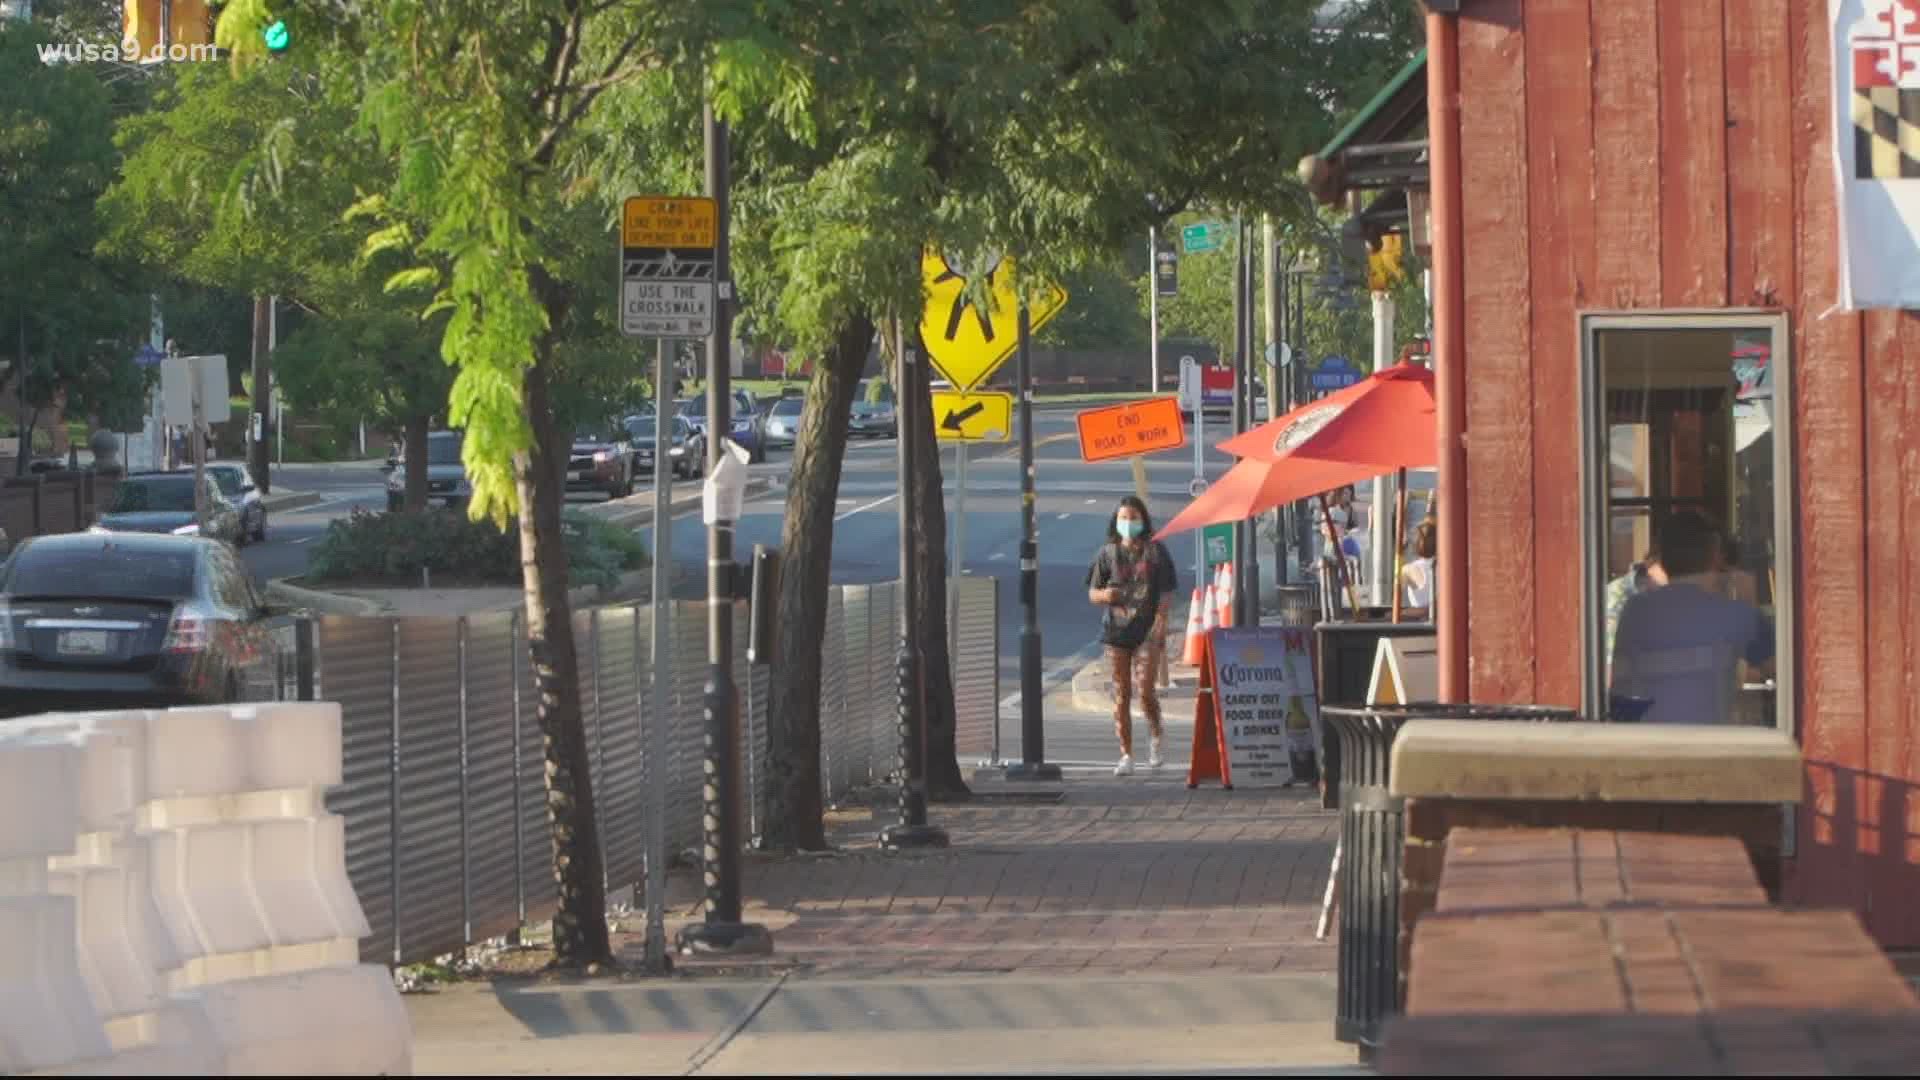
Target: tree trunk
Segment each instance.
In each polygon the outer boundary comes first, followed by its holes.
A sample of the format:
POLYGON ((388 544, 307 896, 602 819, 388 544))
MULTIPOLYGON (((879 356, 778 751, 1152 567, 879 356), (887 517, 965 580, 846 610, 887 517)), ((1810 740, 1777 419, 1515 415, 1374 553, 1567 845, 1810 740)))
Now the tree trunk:
POLYGON ((427 508, 429 480, 429 440, 430 416, 421 414, 407 418, 403 436, 404 490, 404 507, 407 512, 419 512, 427 508))
POLYGON ((269 297, 263 295, 254 297, 252 329, 252 412, 260 417, 259 437, 255 439, 251 415, 246 428, 248 444, 247 459, 254 482, 263 496, 270 492, 270 477, 267 420, 271 413, 271 376, 269 355, 270 333, 269 297))
MULTIPOLYGON (((916 647, 925 667, 927 743, 927 785, 931 801, 964 801, 971 795, 957 762, 957 715, 948 642, 946 535, 942 467, 924 359, 927 352, 915 336, 915 345, 922 359, 921 374, 909 391, 897 394, 897 408, 911 407, 918 411, 913 423, 916 440, 914 558, 921 570, 915 580, 917 608, 916 647)), ((896 377, 895 386, 908 387, 907 380, 896 377)))
MULTIPOLYGON (((564 491, 553 458, 569 453, 570 443, 556 431, 551 410, 547 370, 553 341, 547 336, 538 343, 536 361, 524 375, 524 406, 532 431, 532 446, 515 461, 527 625, 546 765, 547 803, 559 907, 553 921, 554 967, 589 971, 612 962, 606 907, 603 863, 584 721, 561 520, 564 491)), ((535 286, 542 295, 551 295, 557 288, 535 270, 535 286)), ((550 327, 563 324, 557 302, 547 300, 550 327)))
POLYGON ((782 849, 826 850, 823 814, 821 764, 821 671, 832 557, 834 519, 853 397, 875 329, 871 319, 860 315, 843 324, 831 350, 815 364, 795 445, 783 531, 777 635, 770 693, 771 789, 777 801, 763 832, 768 844, 782 849))

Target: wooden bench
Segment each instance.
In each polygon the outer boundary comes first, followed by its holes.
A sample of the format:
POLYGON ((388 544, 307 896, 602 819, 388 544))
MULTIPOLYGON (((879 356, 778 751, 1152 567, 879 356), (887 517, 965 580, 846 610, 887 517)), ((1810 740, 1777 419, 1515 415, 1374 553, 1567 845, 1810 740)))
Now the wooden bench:
POLYGON ((1748 1075, 1907 1075, 1920 1063, 1920 1000, 1848 912, 1771 909, 1740 842, 1732 838, 1573 830, 1459 829, 1448 840, 1433 912, 1419 919, 1412 940, 1405 1014, 1389 1022, 1376 1067, 1387 1075, 1748 1075))

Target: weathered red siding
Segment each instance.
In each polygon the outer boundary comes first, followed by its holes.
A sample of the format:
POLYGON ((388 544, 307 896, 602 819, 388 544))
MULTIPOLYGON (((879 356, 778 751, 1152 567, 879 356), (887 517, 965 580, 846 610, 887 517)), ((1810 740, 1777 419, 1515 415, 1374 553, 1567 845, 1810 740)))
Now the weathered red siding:
POLYGON ((1829 49, 1826 0, 1467 0, 1459 30, 1465 240, 1471 690, 1477 700, 1579 701, 1578 312, 1732 306, 1785 308, 1791 317, 1795 472, 1790 490, 1797 526, 1797 702, 1809 776, 1793 887, 1798 900, 1855 907, 1886 946, 1920 947, 1920 627, 1920 379, 1920 316, 1836 313, 1837 219, 1830 158, 1829 49))

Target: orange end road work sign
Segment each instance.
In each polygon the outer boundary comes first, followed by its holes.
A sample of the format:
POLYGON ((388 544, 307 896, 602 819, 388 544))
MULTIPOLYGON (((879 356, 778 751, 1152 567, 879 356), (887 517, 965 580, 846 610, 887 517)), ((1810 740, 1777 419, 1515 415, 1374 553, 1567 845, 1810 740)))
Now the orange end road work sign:
POLYGON ((1084 411, 1078 414, 1077 423, 1083 460, 1093 462, 1179 448, 1186 443, 1178 397, 1163 397, 1084 411))

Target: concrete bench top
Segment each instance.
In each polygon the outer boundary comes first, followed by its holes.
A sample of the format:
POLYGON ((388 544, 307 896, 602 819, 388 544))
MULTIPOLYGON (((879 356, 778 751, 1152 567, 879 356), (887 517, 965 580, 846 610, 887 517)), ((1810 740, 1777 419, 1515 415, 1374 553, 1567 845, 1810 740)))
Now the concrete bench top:
POLYGON ((1802 792, 1802 759, 1796 742, 1778 730, 1748 727, 1455 720, 1411 720, 1395 736, 1390 767, 1390 787, 1393 795, 1420 798, 1551 800, 1681 803, 1798 803, 1802 792))

